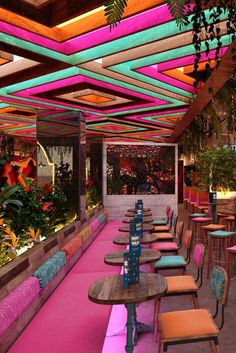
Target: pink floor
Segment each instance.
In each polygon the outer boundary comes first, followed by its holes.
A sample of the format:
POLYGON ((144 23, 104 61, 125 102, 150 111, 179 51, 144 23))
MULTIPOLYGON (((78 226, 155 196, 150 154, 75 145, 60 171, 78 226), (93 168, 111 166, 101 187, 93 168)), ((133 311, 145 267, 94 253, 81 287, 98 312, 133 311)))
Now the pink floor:
POLYGON ((106 265, 103 260, 106 253, 113 250, 122 248, 113 244, 112 240, 117 233, 120 222, 110 222, 103 230, 75 265, 66 277, 61 283, 24 331, 9 350, 8 353, 86 353, 101 353, 103 345, 111 310, 110 306, 95 304, 88 300, 88 288, 94 281, 109 274, 120 272, 120 267, 106 265))

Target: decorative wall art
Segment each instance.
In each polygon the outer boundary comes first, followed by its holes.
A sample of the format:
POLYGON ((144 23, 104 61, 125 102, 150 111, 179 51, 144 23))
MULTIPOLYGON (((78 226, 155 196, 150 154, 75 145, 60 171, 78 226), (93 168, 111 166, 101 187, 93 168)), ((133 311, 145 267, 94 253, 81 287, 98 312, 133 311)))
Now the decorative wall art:
POLYGON ((143 194, 175 194, 175 146, 143 145, 118 145, 107 145, 107 195, 120 195, 143 194))

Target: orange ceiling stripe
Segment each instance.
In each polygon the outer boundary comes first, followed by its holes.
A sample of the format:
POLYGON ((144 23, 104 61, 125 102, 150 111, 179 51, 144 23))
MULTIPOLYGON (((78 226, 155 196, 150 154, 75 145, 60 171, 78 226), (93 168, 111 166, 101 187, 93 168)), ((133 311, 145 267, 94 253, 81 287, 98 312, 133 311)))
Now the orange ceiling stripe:
POLYGON ((61 29, 54 27, 55 28, 50 28, 33 21, 25 18, 24 17, 11 12, 4 9, 0 7, 0 20, 12 24, 21 28, 32 32, 43 36, 54 40, 59 40, 60 36, 61 29))
MULTIPOLYGON (((193 65, 190 65, 183 67, 182 70, 175 68, 177 69, 167 70, 162 72, 162 73, 188 84, 193 85, 194 79, 187 75, 189 73, 193 72, 194 68, 193 65)), ((206 60, 205 62, 199 63, 199 67, 198 71, 201 71, 205 70, 205 66, 207 62, 206 60)), ((214 68, 216 65, 214 61, 212 61, 211 64, 211 68, 214 68)))

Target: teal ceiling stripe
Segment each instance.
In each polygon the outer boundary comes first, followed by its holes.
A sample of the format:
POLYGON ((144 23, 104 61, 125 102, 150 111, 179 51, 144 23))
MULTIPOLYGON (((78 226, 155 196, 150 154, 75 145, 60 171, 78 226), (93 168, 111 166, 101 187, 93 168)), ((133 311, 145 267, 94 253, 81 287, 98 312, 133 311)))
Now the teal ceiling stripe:
MULTIPOLYGON (((0 42, 2 42, 34 52, 69 64, 76 65, 108 55, 110 55, 119 51, 130 49, 142 45, 167 37, 192 30, 192 25, 190 24, 180 30, 175 21, 171 21, 139 32, 99 45, 95 47, 78 52, 70 55, 66 55, 55 51, 32 43, 25 40, 8 35, 4 33, 0 33, 0 42)), ((209 14, 209 10, 205 11, 207 20, 210 24, 209 14)), ((227 18, 227 12, 222 14, 221 19, 223 20, 227 18)))
MULTIPOLYGON (((74 65, 78 65, 83 63, 122 51, 133 48, 166 38, 167 37, 175 36, 178 34, 184 33, 192 30, 192 23, 186 26, 181 28, 176 25, 176 21, 174 20, 139 32, 129 35, 123 37, 91 48, 87 49, 73 55, 73 61, 74 65)), ((209 10, 205 11, 207 23, 211 23, 213 21, 209 17, 209 10)), ((227 19, 227 13, 223 13, 221 16, 221 20, 227 19)))
POLYGON ((113 71, 133 78, 146 83, 150 84, 159 88, 165 89, 171 92, 173 92, 182 96, 184 96, 188 98, 193 98, 193 93, 179 88, 175 86, 168 84, 164 82, 142 74, 134 71, 131 68, 131 62, 129 66, 128 67, 127 62, 124 66, 124 64, 120 64, 112 66, 108 68, 113 71))
POLYGON ((4 89, 0 89, 0 94, 5 91, 7 93, 11 93, 30 88, 38 86, 70 77, 77 75, 80 73, 80 69, 77 67, 72 67, 65 69, 52 73, 35 78, 19 83, 9 86, 5 87, 4 89))
POLYGON ((44 56, 52 58, 56 60, 60 60, 61 61, 69 64, 73 64, 72 59, 71 57, 60 53, 32 43, 25 40, 20 39, 4 33, 0 33, 0 42, 2 42, 13 45, 14 46, 19 47, 32 52, 40 54, 44 56))
MULTIPOLYGON (((156 54, 148 56, 144 58, 136 59, 132 61, 131 70, 135 70, 139 68, 148 66, 156 64, 167 61, 173 60, 177 58, 189 56, 194 54, 195 50, 193 44, 189 44, 189 45, 166 51, 156 54)), ((221 37, 222 46, 227 46, 231 44, 230 36, 226 35, 225 35, 221 37)), ((215 39, 209 43, 209 46, 210 50, 215 49, 217 46, 217 40, 215 39)), ((204 52, 206 49, 204 42, 202 48, 201 52, 204 52)))
MULTIPOLYGON (((137 92, 156 98, 171 102, 175 104, 176 102, 176 104, 180 102, 178 99, 173 99, 175 98, 165 96, 137 86, 132 85, 122 81, 114 79, 110 77, 99 74, 85 69, 80 68, 80 73, 85 76, 88 77, 96 79, 100 81, 115 85, 129 90, 137 92)), ((163 104, 162 107, 164 106, 163 104)))

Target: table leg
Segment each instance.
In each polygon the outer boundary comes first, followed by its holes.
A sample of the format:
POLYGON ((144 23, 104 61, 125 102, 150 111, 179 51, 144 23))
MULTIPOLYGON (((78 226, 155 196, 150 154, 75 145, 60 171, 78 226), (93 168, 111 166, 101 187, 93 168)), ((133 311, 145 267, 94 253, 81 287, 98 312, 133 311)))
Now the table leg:
POLYGON ((154 330, 153 326, 145 324, 146 323, 139 322, 137 321, 136 306, 135 304, 134 317, 133 315, 134 320, 135 334, 135 339, 137 335, 137 333, 152 332, 154 330))
POLYGON ((133 341, 133 328, 134 330, 133 316, 135 309, 135 304, 126 304, 125 306, 127 310, 127 322, 126 327, 127 325, 127 331, 126 344, 125 349, 127 353, 133 353, 134 346, 133 341))

